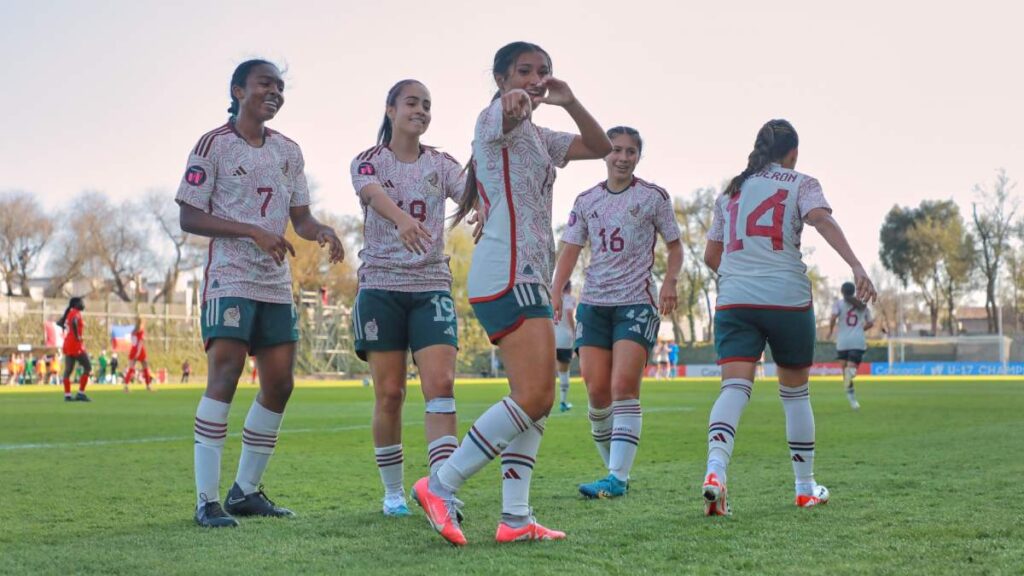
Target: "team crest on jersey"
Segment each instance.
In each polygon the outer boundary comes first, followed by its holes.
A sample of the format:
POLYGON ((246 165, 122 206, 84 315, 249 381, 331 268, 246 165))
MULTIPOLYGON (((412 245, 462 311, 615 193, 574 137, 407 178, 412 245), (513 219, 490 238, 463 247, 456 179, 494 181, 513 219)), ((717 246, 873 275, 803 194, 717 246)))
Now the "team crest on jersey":
POLYGON ((437 187, 439 182, 439 177, 437 172, 431 172, 426 176, 426 180, 430 186, 437 187))
POLYGON ((198 165, 193 165, 188 167, 185 175, 185 179, 187 183, 193 186, 200 186, 206 182, 207 178, 207 174, 204 168, 198 165))
POLYGON ((569 216, 568 225, 568 226, 572 227, 576 224, 578 219, 577 215, 575 211, 571 211, 569 216))
POLYGON ((365 176, 370 176, 375 175, 376 171, 372 163, 368 162, 362 162, 357 169, 357 174, 365 176))
POLYGON ((638 218, 640 214, 640 207, 637 203, 629 209, 629 213, 635 218, 638 218))
POLYGON ((290 167, 290 163, 287 159, 282 167, 282 171, 283 175, 287 176, 289 172, 290 167))
POLYGON ((223 314, 223 326, 227 327, 240 328, 241 314, 239 305, 234 307, 230 307, 225 310, 223 314))
POLYGON ((367 341, 379 341, 379 331, 378 326, 375 319, 372 319, 365 324, 364 329, 365 336, 367 341))

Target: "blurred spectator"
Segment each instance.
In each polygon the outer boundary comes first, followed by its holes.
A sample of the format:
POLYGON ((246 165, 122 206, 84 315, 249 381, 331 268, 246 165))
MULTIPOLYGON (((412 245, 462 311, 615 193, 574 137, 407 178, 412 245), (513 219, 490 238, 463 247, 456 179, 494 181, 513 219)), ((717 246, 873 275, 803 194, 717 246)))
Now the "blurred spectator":
POLYGON ((183 363, 181 367, 182 373, 181 379, 181 383, 188 383, 191 373, 191 366, 190 362, 187 358, 183 363))
POLYGON ((105 349, 101 351, 101 352, 97 360, 98 364, 98 372, 96 378, 96 382, 102 384, 107 382, 107 376, 108 360, 105 349))

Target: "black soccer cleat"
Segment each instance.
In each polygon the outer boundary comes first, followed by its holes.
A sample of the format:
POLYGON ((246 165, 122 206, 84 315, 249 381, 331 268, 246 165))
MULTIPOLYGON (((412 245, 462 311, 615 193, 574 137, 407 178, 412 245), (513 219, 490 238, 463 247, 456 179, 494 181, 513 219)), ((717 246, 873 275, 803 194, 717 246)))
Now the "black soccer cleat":
POLYGON ((64 397, 64 401, 67 402, 73 402, 75 401, 73 397, 69 395, 68 395, 64 397))
POLYGON ((199 526, 210 528, 233 527, 238 527, 239 523, 230 515, 224 510, 219 502, 215 501, 211 502, 205 502, 197 508, 194 519, 199 526))
POLYGON ((266 495, 261 485, 257 492, 245 495, 237 483, 234 483, 227 495, 225 502, 225 508, 230 514, 238 516, 291 517, 295 516, 294 512, 288 509, 276 506, 266 495))
POLYGON ((91 399, 83 392, 79 392, 75 395, 74 399, 75 401, 86 402, 91 402, 91 399))

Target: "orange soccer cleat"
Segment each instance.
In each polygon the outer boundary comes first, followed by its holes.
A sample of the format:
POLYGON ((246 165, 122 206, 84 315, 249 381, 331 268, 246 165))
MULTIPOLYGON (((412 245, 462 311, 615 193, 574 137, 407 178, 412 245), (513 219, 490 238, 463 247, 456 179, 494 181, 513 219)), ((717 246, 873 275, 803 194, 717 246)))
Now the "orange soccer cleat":
POLYGON ((731 515, 731 510, 727 501, 727 489, 725 484, 719 481, 718 475, 712 472, 707 475, 704 482, 702 491, 705 503, 705 516, 727 516, 731 515))
POLYGON ((429 477, 423 477, 415 483, 412 490, 414 499, 423 509, 432 527, 452 545, 461 546, 465 545, 467 541, 456 519, 454 500, 445 500, 431 491, 429 487, 429 477))

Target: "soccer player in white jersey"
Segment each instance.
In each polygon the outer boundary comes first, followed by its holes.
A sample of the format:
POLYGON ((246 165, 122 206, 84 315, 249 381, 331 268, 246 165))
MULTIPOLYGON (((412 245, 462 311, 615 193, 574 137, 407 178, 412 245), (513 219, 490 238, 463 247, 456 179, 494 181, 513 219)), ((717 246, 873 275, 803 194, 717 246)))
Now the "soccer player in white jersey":
POLYGON ((551 195, 556 169, 572 160, 603 158, 611 148, 603 129, 579 102, 566 82, 551 76, 552 61, 540 46, 518 41, 499 49, 494 58, 493 75, 499 89, 490 104, 477 119, 465 194, 454 217, 456 224, 477 208, 484 221, 482 235, 474 252, 468 279, 468 293, 475 313, 490 338, 500 349, 512 391, 475 421, 458 449, 436 472, 417 481, 413 490, 433 526, 449 542, 462 546, 466 541, 454 513, 454 496, 466 480, 500 455, 503 481, 502 517, 495 535, 498 542, 561 539, 566 534, 541 526, 532 515, 529 500, 529 487, 546 420, 554 400, 555 343, 549 285, 553 272, 554 248, 551 195), (580 130, 580 135, 549 130, 532 123, 532 111, 542 103, 564 108, 580 130))
POLYGON ((456 314, 451 294, 451 276, 444 248, 445 200, 460 200, 465 185, 462 167, 450 156, 420 143, 420 139, 430 125, 432 100, 427 87, 415 80, 401 80, 389 90, 377 145, 357 155, 351 163, 351 178, 364 212, 364 246, 360 252, 359 287, 353 311, 356 355, 369 363, 374 385, 373 434, 376 459, 384 488, 383 513, 387 516, 409 516, 403 480, 402 412, 406 391, 407 353, 411 351, 419 373, 425 402, 425 422, 429 469, 436 470, 458 446, 453 380, 458 343, 456 314))
MULTIPOLYGON (((578 195, 562 237, 564 246, 556 268, 554 287, 556 294, 573 271, 583 247, 589 242, 592 251, 577 312, 576 346, 579 351, 582 375, 587 387, 592 434, 608 474, 601 479, 578 486, 581 494, 588 498, 612 498, 624 495, 641 438, 642 416, 640 390, 643 372, 657 338, 661 314, 671 314, 677 303, 676 283, 683 259, 679 230, 671 199, 665 190, 635 176, 634 171, 642 153, 643 141, 636 129, 618 126, 607 131, 613 150, 605 159, 608 179, 578 195), (660 234, 668 249, 666 278, 658 292, 652 274, 656 242, 660 234)), ((552 300, 555 318, 565 313, 565 304, 558 296, 552 300)))
POLYGON ((709 422, 707 469, 702 491, 706 515, 726 515, 731 512, 727 500, 726 475, 741 414, 750 397, 756 364, 767 342, 778 368, 780 394, 786 418, 786 432, 796 484, 796 506, 805 508, 828 502, 828 489, 816 483, 813 474, 815 427, 809 396, 808 379, 814 351, 815 324, 810 283, 799 247, 803 224, 813 225, 852 269, 858 296, 863 302, 875 298, 875 289, 836 221, 816 179, 795 171, 799 141, 795 129, 785 120, 771 120, 760 129, 746 167, 730 184, 716 203, 704 258, 708 266, 719 274, 719 290, 714 321, 716 350, 722 370, 722 390, 712 409, 709 422))
POLYGON ((867 347, 866 343, 865 332, 873 327, 874 323, 870 309, 855 296, 856 288, 852 282, 845 282, 841 287, 841 298, 833 304, 828 336, 830 340, 838 322, 837 357, 842 362, 843 380, 850 406, 854 410, 858 410, 860 406, 856 398, 854 387, 854 380, 867 347))
POLYGON ((570 384, 570 367, 574 350, 574 341, 576 328, 575 315, 576 300, 572 292, 572 281, 566 281, 565 286, 561 293, 564 312, 559 316, 555 317, 556 358, 559 384, 560 406, 560 412, 565 412, 572 409, 572 405, 568 400, 568 395, 570 384))
POLYGON ((299 237, 330 246, 330 262, 341 262, 345 250, 334 231, 312 217, 301 149, 295 142, 265 127, 284 104, 284 84, 277 66, 263 60, 248 60, 237 67, 230 81, 231 117, 227 123, 201 137, 191 153, 177 196, 182 231, 210 238, 209 255, 204 274, 201 326, 209 366, 207 387, 197 409, 194 425, 194 457, 197 494, 196 523, 206 527, 238 526, 233 516, 292 516, 293 512, 275 505, 265 495, 260 482, 277 442, 283 413, 293 387, 298 329, 287 255, 295 250, 284 236, 289 219, 299 237), (260 378, 260 390, 247 415, 242 432, 242 450, 236 478, 222 508, 219 497, 220 459, 227 432, 228 411, 248 354, 255 356, 260 378))

